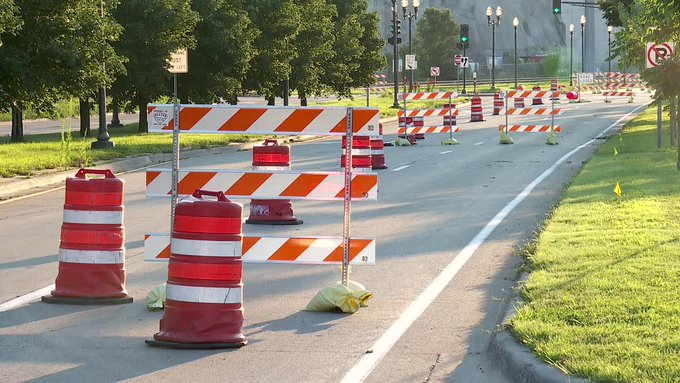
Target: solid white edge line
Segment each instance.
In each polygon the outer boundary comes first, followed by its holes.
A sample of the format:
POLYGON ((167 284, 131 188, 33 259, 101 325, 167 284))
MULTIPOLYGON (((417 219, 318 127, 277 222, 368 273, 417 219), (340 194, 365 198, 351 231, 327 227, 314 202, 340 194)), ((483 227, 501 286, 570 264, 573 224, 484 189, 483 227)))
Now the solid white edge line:
POLYGON ((36 291, 29 293, 11 300, 4 303, 0 304, 0 312, 8 311, 32 301, 43 296, 44 295, 48 295, 51 291, 55 289, 55 285, 53 284, 36 291))
MULTIPOLYGON (((366 353, 361 358, 345 376, 340 383, 362 383, 407 330, 422 314, 450 282, 471 257, 477 249, 512 210, 522 202, 536 186, 549 176, 563 163, 578 151, 594 142, 596 139, 592 139, 572 150, 563 156, 528 185, 522 191, 488 222, 486 226, 471 240, 429 286, 413 301, 393 324, 372 346, 372 353, 366 353)), ((599 134, 604 134, 630 115, 646 105, 641 105, 622 117, 599 134)))
POLYGON ((392 170, 394 172, 396 172, 407 168, 411 165, 404 165, 402 166, 401 166, 392 170))

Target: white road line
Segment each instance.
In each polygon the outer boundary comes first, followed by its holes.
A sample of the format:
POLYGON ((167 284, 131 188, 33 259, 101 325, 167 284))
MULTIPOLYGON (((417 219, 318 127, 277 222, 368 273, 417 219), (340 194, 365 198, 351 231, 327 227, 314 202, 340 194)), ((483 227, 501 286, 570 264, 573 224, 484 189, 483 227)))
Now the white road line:
POLYGON ((19 297, 4 303, 0 305, 0 312, 8 311, 32 301, 41 297, 44 295, 48 295, 51 291, 55 289, 55 285, 53 284, 28 294, 19 297))
POLYGON ((441 152, 438 154, 447 154, 453 152, 452 150, 449 150, 441 152))
POLYGON ((392 170, 394 172, 396 172, 407 168, 411 165, 403 165, 405 166, 401 166, 392 170))
POLYGON ((484 142, 477 142, 479 143, 475 143, 474 146, 478 146, 484 144, 484 142))
MULTIPOLYGON (((554 164, 535 179, 519 194, 491 219, 483 229, 470 241, 441 273, 406 309, 387 331, 373 344, 371 353, 364 354, 351 370, 346 374, 341 383, 359 383, 364 381, 383 358, 409 328, 422 314, 450 282, 472 256, 476 250, 501 223, 505 217, 527 197, 532 190, 555 171, 557 167, 583 148, 593 143, 596 139, 591 139, 558 159, 554 164)), ((616 126, 623 120, 645 105, 641 105, 618 120, 598 135, 603 135, 612 128, 616 126)))

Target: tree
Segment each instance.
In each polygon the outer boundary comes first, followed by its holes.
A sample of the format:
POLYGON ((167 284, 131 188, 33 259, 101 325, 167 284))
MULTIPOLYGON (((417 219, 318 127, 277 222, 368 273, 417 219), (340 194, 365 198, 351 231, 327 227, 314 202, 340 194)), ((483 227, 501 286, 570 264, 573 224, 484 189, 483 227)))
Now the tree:
POLYGON ((1 36, 6 33, 11 34, 15 33, 22 27, 22 21, 19 15, 19 10, 13 0, 0 0, 0 45, 2 45, 1 36))
POLYGON ((166 70, 167 60, 173 52, 181 48, 191 48, 195 46, 194 29, 199 20, 199 15, 191 9, 191 0, 122 0, 119 6, 114 13, 114 17, 124 29, 119 41, 115 44, 116 52, 128 60, 125 65, 126 73, 114 82, 111 94, 123 101, 128 101, 127 110, 139 107, 139 132, 148 132, 146 108, 147 104, 158 97, 172 93, 171 74, 166 70))
MULTIPOLYGON (((3 35, 3 44, 0 48, 0 110, 12 109, 12 141, 17 142, 23 141, 22 110, 28 105, 39 111, 51 111, 56 100, 101 81, 106 77, 100 67, 101 59, 105 52, 110 51, 106 35, 102 33, 102 24, 99 16, 93 19, 92 14, 98 14, 100 0, 85 0, 81 1, 59 0, 46 1, 36 0, 18 0, 14 2, 20 10, 22 28, 13 35, 3 35), (44 43, 49 36, 49 44, 44 43)), ((103 31, 115 35, 114 28, 107 29, 105 20, 103 31)))
POLYGON ((249 15, 255 27, 259 32, 254 44, 256 52, 254 59, 252 60, 248 77, 247 87, 256 91, 268 99, 271 106, 274 102, 274 97, 281 94, 282 90, 281 83, 290 77, 292 70, 291 63, 297 56, 295 41, 300 29, 301 19, 300 11, 293 0, 257 0, 250 2, 249 15))
POLYGON ((338 96, 351 97, 351 87, 362 87, 372 84, 374 73, 385 67, 385 60, 382 54, 384 42, 379 33, 379 20, 376 14, 368 13, 368 4, 366 0, 328 0, 337 7, 338 13, 335 22, 335 39, 333 47, 336 55, 330 64, 326 80, 328 84, 338 96))
POLYGON ((292 69, 290 81, 292 89, 297 90, 302 105, 307 106, 307 96, 319 94, 323 91, 325 77, 328 71, 328 66, 336 57, 333 47, 335 39, 333 32, 334 25, 333 20, 337 14, 335 6, 329 4, 324 0, 303 0, 298 4, 301 15, 301 26, 295 41, 297 56, 292 62, 292 69))
POLYGON ((418 60, 418 77, 422 78, 426 78, 430 76, 429 69, 433 66, 440 67, 440 78, 445 79, 451 79, 455 78, 456 70, 454 66, 453 59, 454 52, 457 40, 457 26, 453 18, 449 9, 427 8, 418 22, 416 29, 416 35, 413 42, 414 48, 414 52, 417 56, 418 60))
POLYGON ((608 25, 619 27, 623 26, 623 23, 621 19, 621 14, 628 14, 636 0, 599 0, 598 5, 603 13, 603 17, 608 21, 608 25))
POLYGON ((253 30, 242 0, 193 0, 192 7, 201 17, 194 34, 197 42, 197 47, 189 52, 189 73, 180 78, 180 87, 191 102, 202 103, 209 103, 216 102, 223 98, 232 103, 236 103, 238 95, 242 93, 242 84, 246 77, 254 52, 253 44, 257 33, 253 30))

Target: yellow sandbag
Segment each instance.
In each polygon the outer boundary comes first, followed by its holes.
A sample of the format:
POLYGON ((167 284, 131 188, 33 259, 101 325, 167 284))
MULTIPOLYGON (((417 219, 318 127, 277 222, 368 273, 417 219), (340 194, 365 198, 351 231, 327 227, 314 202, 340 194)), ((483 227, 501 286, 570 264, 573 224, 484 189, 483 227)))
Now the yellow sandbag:
POLYGON ((361 284, 349 280, 347 287, 338 283, 322 288, 312 299, 304 309, 310 311, 329 312, 340 311, 344 313, 355 313, 361 307, 366 307, 368 300, 372 298, 373 294, 367 291, 361 284))
POLYGON ((160 285, 153 288, 147 295, 146 299, 147 305, 147 309, 150 311, 156 311, 163 310, 166 299, 166 284, 164 283, 160 285))
POLYGON ((514 142, 512 138, 505 132, 501 132, 500 135, 500 139, 499 143, 502 144, 514 144, 514 142))
POLYGON ((558 140, 557 134, 553 131, 552 130, 549 134, 547 139, 546 144, 551 145, 556 145, 559 143, 558 140))

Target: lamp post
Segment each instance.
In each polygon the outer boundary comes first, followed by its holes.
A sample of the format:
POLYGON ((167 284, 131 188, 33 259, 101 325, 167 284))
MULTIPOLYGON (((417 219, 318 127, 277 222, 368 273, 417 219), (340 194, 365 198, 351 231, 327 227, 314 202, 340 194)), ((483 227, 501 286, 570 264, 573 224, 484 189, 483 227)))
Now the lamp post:
POLYGON ((611 35, 613 28, 611 25, 607 27, 608 37, 608 68, 607 85, 607 89, 605 92, 605 98, 606 96, 605 102, 608 103, 611 101, 608 98, 608 93, 610 89, 611 69, 611 35))
POLYGON ((582 56, 581 59, 582 63, 581 68, 581 72, 585 74, 585 42, 584 35, 585 31, 586 19, 585 15, 582 15, 580 19, 581 29, 582 56))
POLYGON ((397 26, 398 16, 397 9, 396 0, 392 0, 392 29, 394 41, 393 42, 393 87, 394 99, 392 108, 400 109, 400 105, 398 100, 399 88, 399 81, 398 77, 399 69, 399 52, 397 40, 398 39, 397 32, 397 26))
POLYGON ((500 6, 497 7, 495 12, 496 16, 495 19, 492 18, 493 12, 492 8, 490 6, 486 8, 486 13, 488 25, 492 27, 492 59, 491 82, 491 90, 495 92, 495 30, 496 26, 500 24, 500 20, 502 15, 502 10, 500 6))
MULTIPOLYGON (((413 11, 408 11, 409 0, 402 0, 402 7, 403 15, 404 19, 408 18, 409 48, 409 54, 412 55, 412 19, 417 19, 420 0, 412 0, 413 11)), ((411 70, 409 81, 409 92, 413 91, 414 76, 414 72, 415 71, 411 70)))
MULTIPOLYGON (((105 80, 102 79, 103 83, 100 89, 99 112, 99 130, 97 138, 97 141, 91 143, 91 149, 105 149, 114 147, 114 142, 110 141, 110 136, 107 129, 106 118, 106 97, 105 80)), ((104 35, 104 0, 101 0, 100 5, 100 11, 102 35, 104 35)), ((105 76, 106 70, 106 66, 104 58, 102 58, 103 77, 105 76)))
POLYGON ((514 33, 514 64, 515 68, 514 75, 514 89, 517 89, 518 85, 517 67, 518 63, 517 50, 517 31, 519 23, 518 18, 514 17, 513 21, 514 33))
POLYGON ((573 85, 573 43, 574 29, 574 25, 572 24, 571 23, 569 27, 570 37, 570 87, 574 86, 573 85))

